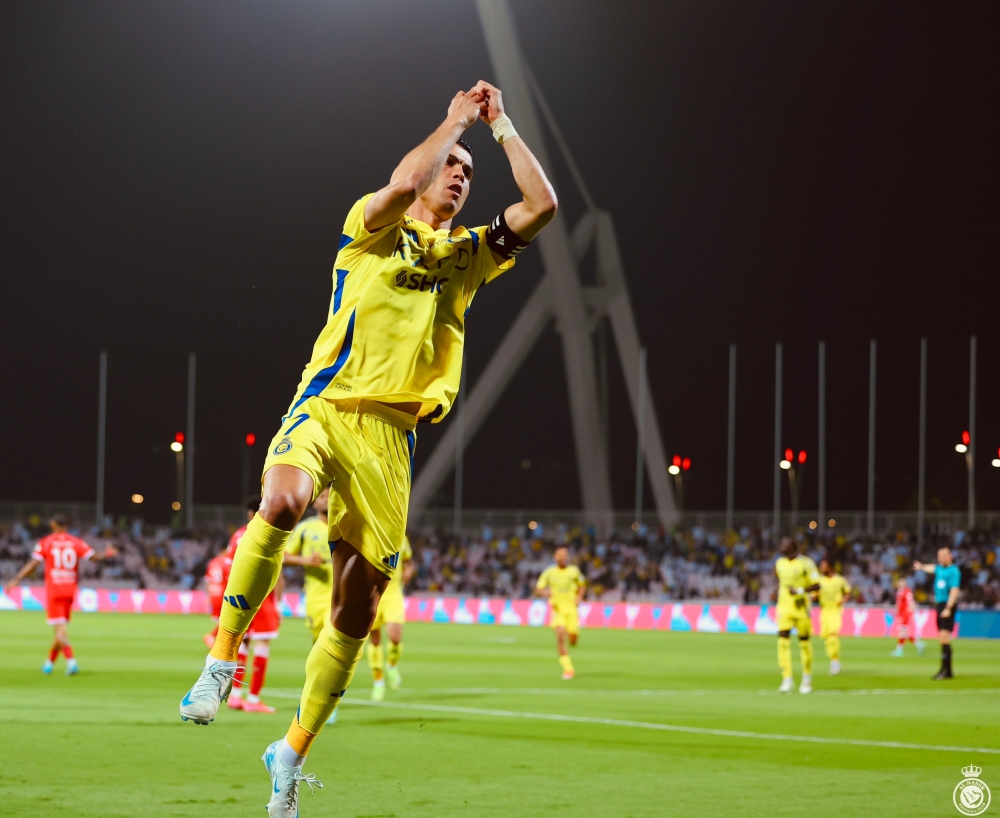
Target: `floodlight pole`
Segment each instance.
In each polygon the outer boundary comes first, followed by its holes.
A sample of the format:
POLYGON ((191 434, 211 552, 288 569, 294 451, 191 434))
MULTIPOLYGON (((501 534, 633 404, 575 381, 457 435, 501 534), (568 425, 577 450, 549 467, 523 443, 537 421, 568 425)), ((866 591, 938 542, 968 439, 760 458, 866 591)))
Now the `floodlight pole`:
POLYGON ((107 351, 101 351, 99 358, 99 389, 97 443, 97 465, 95 519, 96 524, 99 528, 103 528, 105 492, 106 421, 107 399, 107 351))
POLYGON ((817 533, 822 534, 826 525, 826 365, 825 342, 820 340, 818 350, 818 484, 818 508, 817 533))
POLYGON ((969 396, 969 441, 967 451, 968 475, 968 516, 967 528, 970 533, 975 527, 975 514, 976 510, 975 493, 975 476, 976 408, 976 376, 977 338, 973 334, 970 338, 970 373, 969 396))
POLYGON ((780 520, 781 506, 781 473, 780 462, 782 458, 781 442, 782 426, 782 344, 778 342, 775 348, 775 392, 774 415, 774 450, 773 473, 773 525, 775 538, 779 537, 781 532, 780 520))
POLYGON ((639 381, 638 390, 639 394, 637 424, 637 444, 635 482, 635 510, 634 519, 637 533, 642 523, 644 459, 644 431, 645 421, 644 404, 647 374, 646 369, 646 347, 640 347, 638 364, 639 374, 639 381))
POLYGON ((928 350, 926 337, 922 337, 920 347, 920 384, 919 407, 919 445, 918 488, 917 541, 918 547, 923 546, 925 511, 926 467, 926 404, 927 382, 927 356, 928 350))
POLYGON ((729 385, 728 418, 727 453, 727 487, 726 528, 727 532, 733 530, 734 524, 735 457, 736 381, 737 347, 734 342, 730 345, 729 356, 729 385))
POLYGON ((194 522, 193 495, 193 481, 195 450, 195 395, 196 373, 196 353, 190 352, 188 360, 187 428, 185 442, 185 470, 183 506, 185 524, 188 529, 193 528, 194 522))
POLYGON ((866 529, 869 536, 874 536, 875 471, 876 414, 876 384, 877 342, 873 338, 870 343, 869 405, 868 452, 868 486, 867 509, 867 524, 866 529))

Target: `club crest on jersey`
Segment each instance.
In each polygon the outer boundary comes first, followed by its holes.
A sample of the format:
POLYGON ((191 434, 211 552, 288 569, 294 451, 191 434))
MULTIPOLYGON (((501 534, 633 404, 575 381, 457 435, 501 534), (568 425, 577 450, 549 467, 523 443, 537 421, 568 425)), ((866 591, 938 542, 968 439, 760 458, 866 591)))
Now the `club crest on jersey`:
POLYGON ((412 272, 407 275, 406 271, 402 271, 395 277, 396 287, 404 287, 410 291, 428 292, 434 294, 443 294, 450 279, 446 277, 430 276, 426 273, 412 272))
POLYGON ((273 455, 282 455, 290 451, 293 445, 288 437, 284 437, 275 447, 273 451, 273 455))

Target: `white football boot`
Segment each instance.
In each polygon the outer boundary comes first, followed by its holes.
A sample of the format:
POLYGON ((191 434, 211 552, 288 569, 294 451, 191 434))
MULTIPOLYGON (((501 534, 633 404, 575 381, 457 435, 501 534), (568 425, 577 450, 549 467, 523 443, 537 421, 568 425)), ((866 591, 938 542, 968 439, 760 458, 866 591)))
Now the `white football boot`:
POLYGON ((185 695, 180 704, 180 714, 183 721, 192 721, 197 724, 206 725, 214 721, 221 703, 227 700, 232 690, 233 677, 238 668, 235 662, 229 663, 217 661, 202 669, 200 676, 189 692, 185 695))
POLYGON ((281 743, 280 739, 268 746, 261 758, 271 778, 272 786, 272 793, 266 808, 270 818, 299 818, 298 797, 300 784, 304 782, 309 785, 311 795, 314 787, 323 788, 323 784, 315 778, 315 774, 303 775, 300 767, 287 766, 278 756, 278 748, 281 743))
POLYGON ((799 693, 803 694, 807 694, 812 692, 811 678, 811 674, 803 674, 801 682, 799 688, 799 693))
POLYGON ((794 680, 791 676, 783 679, 779 689, 779 693, 788 693, 794 691, 794 680))
POLYGON ((841 664, 839 659, 834 659, 830 661, 829 674, 832 676, 840 674, 841 668, 841 664))
POLYGON ((374 701, 383 701, 385 697, 386 685, 385 679, 381 679, 373 682, 371 694, 371 699, 374 701))

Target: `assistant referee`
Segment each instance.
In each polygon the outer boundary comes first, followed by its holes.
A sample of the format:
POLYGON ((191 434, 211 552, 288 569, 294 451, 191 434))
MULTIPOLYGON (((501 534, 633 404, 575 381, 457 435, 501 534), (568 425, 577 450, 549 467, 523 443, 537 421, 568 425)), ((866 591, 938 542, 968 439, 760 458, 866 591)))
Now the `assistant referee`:
POLYGON ((951 643, 960 588, 960 569, 954 564, 950 547, 938 548, 938 564, 926 564, 914 561, 914 568, 934 575, 934 594, 937 614, 938 640, 941 646, 941 668, 932 679, 940 680, 953 678, 952 667, 952 647, 951 643))

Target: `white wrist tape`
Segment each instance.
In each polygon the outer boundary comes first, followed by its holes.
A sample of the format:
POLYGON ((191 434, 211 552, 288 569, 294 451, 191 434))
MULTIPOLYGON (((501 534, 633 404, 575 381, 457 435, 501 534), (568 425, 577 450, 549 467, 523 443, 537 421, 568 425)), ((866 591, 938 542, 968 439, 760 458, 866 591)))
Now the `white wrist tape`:
POLYGON ((508 139, 519 136, 518 135, 510 119, 506 114, 501 114, 491 125, 492 132, 497 142, 502 145, 508 139))

